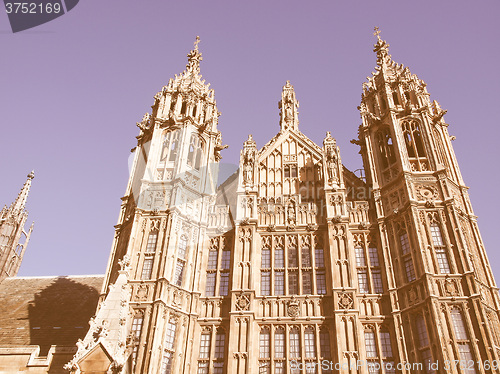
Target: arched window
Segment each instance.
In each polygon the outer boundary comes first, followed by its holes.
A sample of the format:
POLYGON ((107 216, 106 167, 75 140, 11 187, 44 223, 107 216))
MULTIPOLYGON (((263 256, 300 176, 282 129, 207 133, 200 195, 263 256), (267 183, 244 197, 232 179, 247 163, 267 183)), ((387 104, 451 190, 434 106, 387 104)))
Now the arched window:
POLYGON ((131 334, 134 340, 133 343, 133 349, 132 354, 133 362, 133 366, 135 366, 137 355, 138 350, 140 342, 141 335, 143 323, 143 316, 142 312, 138 312, 134 317, 131 328, 131 334))
POLYGON ((401 230, 399 234, 400 243, 404 270, 406 277, 407 282, 411 282, 415 280, 416 276, 413 261, 411 254, 411 247, 410 240, 408 234, 405 230, 401 230))
POLYGON ((314 329, 310 328, 306 328, 304 335, 305 353, 305 357, 308 358, 315 358, 316 356, 316 346, 315 339, 316 341, 314 329))
POLYGON ((281 359, 285 358, 285 331, 282 327, 278 327, 275 331, 274 338, 274 358, 281 359))
POLYGON ((204 147, 204 144, 200 137, 193 133, 191 136, 188 155, 187 164, 197 170, 199 170, 201 165, 201 159, 204 147))
POLYGON ((383 168, 387 168, 396 162, 396 159, 394 151, 394 147, 390 133, 388 127, 379 131, 376 136, 377 144, 382 162, 383 168))
POLYGON ((187 236, 183 234, 184 235, 181 235, 179 239, 178 250, 178 257, 185 259, 186 255, 187 245, 187 236))
POLYGON ((300 338, 300 332, 298 328, 296 327, 292 327, 289 332, 289 357, 293 359, 300 359, 301 355, 300 338))
POLYGON ((172 97, 171 98, 170 110, 173 111, 171 112, 175 111, 176 102, 176 98, 172 97))
POLYGON ((163 144, 160 161, 164 162, 167 161, 174 161, 177 155, 179 146, 179 140, 180 130, 176 130, 165 133, 163 144))
POLYGON ((225 334, 224 330, 219 330, 216 335, 215 346, 215 359, 224 359, 225 355, 225 334))
POLYGON ((163 354, 161 368, 160 370, 161 374, 170 374, 171 372, 174 353, 174 347, 176 331, 176 320, 172 317, 167 324, 166 334, 164 343, 163 348, 163 354))
POLYGON ((261 359, 265 359, 270 357, 270 333, 269 329, 265 328, 263 329, 262 329, 260 333, 259 346, 259 358, 261 359))
POLYGON ((371 329, 366 329, 364 333, 366 357, 369 358, 375 358, 378 356, 377 352, 376 343, 375 332, 371 329))
POLYGON ((157 231, 153 231, 149 233, 148 239, 146 247, 146 253, 154 253, 156 250, 157 243, 158 233, 157 231))
POLYGON ((392 94, 394 105, 400 105, 399 97, 397 92, 395 91, 393 91, 392 94))
POLYGON ((201 334, 200 341, 199 358, 202 359, 207 359, 210 357, 210 353, 211 335, 210 331, 206 331, 201 334))
POLYGON ((425 158, 426 156, 424 147, 419 126, 419 123, 415 120, 407 120, 402 122, 402 129, 404 137, 408 155, 408 157, 413 158, 425 158))
POLYGON ((320 347, 321 357, 324 358, 329 358, 331 357, 330 338, 329 331, 326 329, 322 329, 320 332, 320 347))

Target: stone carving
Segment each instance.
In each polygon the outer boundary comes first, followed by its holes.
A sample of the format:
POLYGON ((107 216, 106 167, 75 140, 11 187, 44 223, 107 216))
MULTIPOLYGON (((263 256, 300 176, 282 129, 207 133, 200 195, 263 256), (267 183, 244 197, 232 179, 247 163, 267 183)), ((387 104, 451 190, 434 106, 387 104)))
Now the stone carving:
POLYGON ((327 131, 326 136, 323 142, 326 161, 326 166, 328 178, 328 182, 331 184, 339 184, 339 168, 340 160, 338 148, 335 139, 331 137, 331 133, 327 131))
POLYGON ((299 302, 292 296, 292 299, 288 302, 287 309, 288 316, 295 318, 299 316, 300 314, 299 302))
POLYGON ((439 195, 437 190, 436 187, 428 185, 419 185, 417 186, 416 187, 416 191, 417 199, 421 201, 429 201, 437 199, 439 195))
POLYGON ((149 129, 150 127, 150 123, 151 115, 148 113, 146 113, 141 121, 141 122, 136 123, 139 128, 143 131, 145 131, 149 129))
POLYGON ((366 230, 369 226, 369 223, 367 222, 362 222, 359 224, 359 228, 362 230, 366 230))
POLYGON ((247 140, 244 143, 244 148, 242 152, 243 164, 243 182, 246 184, 251 184, 253 181, 253 177, 255 161, 257 151, 255 142, 253 139, 252 135, 249 135, 247 140))
POLYGON ((341 222, 342 218, 340 215, 335 215, 337 216, 333 217, 331 221, 333 222, 331 223, 337 224, 341 222))
POLYGON ((221 133, 219 130, 217 133, 215 145, 214 150, 216 161, 220 161, 222 158, 221 154, 220 152, 225 149, 228 148, 228 145, 222 145, 222 140, 221 133))
POLYGON ((449 279, 449 278, 445 280, 443 286, 444 292, 446 296, 459 296, 459 292, 457 284, 455 279, 449 279))
POLYGON ((250 302, 249 295, 247 295, 242 293, 236 297, 236 306, 237 310, 244 311, 249 310, 250 304, 250 302))
POLYGON ((145 284, 140 284, 137 288, 135 296, 135 300, 138 301, 143 301, 147 299, 149 291, 149 287, 145 284))
POLYGON ((313 224, 309 223, 311 224, 307 224, 306 229, 308 231, 316 231, 318 229, 318 225, 317 224, 313 224))
POLYGON ((299 102, 296 100, 294 88, 288 80, 283 88, 282 95, 282 99, 279 104, 281 110, 280 114, 281 118, 281 130, 290 129, 298 129, 298 112, 299 102))
POLYGON ((413 304, 418 298, 417 292, 416 291, 414 287, 411 287, 408 292, 408 299, 410 304, 413 304))
POLYGON ((182 302, 183 295, 181 291, 175 290, 173 293, 172 299, 173 303, 175 306, 179 306, 182 302))
POLYGON ((353 294, 349 292, 342 292, 338 294, 338 305, 340 309, 347 310, 352 309, 353 305, 353 294))

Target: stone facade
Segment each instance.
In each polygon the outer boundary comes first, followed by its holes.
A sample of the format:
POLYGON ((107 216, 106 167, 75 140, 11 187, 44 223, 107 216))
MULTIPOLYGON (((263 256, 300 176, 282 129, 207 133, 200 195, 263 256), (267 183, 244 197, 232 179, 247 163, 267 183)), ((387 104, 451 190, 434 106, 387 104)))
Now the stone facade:
POLYGON ((238 373, 382 373, 472 373, 495 372, 500 353, 498 292, 456 159, 441 108, 436 101, 431 102, 424 82, 393 60, 378 32, 374 51, 377 56, 376 70, 363 87, 358 138, 352 141, 360 147, 366 177, 357 176, 342 165, 339 147, 329 131, 320 147, 299 131, 299 103, 290 81, 283 87, 280 105, 279 133, 259 150, 251 135, 243 144, 238 172, 217 188, 218 165, 223 148, 214 91, 201 79, 199 41, 188 55, 187 69, 156 93, 151 111, 140 121, 132 172, 122 204, 100 302, 85 338, 78 341, 76 354, 65 367, 72 373, 238 373), (471 359, 477 363, 466 371, 471 359))

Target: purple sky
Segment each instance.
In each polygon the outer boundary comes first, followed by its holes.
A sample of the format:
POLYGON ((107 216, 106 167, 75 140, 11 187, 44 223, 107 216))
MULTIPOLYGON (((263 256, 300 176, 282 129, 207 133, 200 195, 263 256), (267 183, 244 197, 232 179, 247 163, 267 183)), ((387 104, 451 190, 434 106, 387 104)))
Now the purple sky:
POLYGON ((468 186, 488 254, 496 275, 500 278, 500 255, 496 246, 497 225, 500 148, 497 109, 500 105, 500 33, 498 25, 500 6, 498 1, 328 1, 119 1, 83 0, 67 15, 39 27, 16 34, 11 33, 6 14, 0 13, 0 37, 2 48, 0 83, 0 177, 0 205, 11 204, 32 168, 36 173, 28 203, 30 221, 35 220, 35 228, 19 274, 24 275, 104 274, 120 204, 128 178, 127 160, 138 133, 136 124, 153 103, 153 95, 176 74, 182 71, 196 35, 201 37, 200 49, 203 53, 202 74, 214 90, 221 115, 219 123, 224 143, 231 147, 223 152, 223 162, 237 163, 241 146, 250 131, 260 147, 279 131, 278 103, 283 85, 287 79, 294 85, 300 104, 300 129, 317 143, 321 143, 326 131, 331 131, 339 144, 344 164, 352 170, 362 167, 358 147, 348 142, 355 137, 361 120, 358 113, 362 84, 375 66, 373 26, 379 26, 395 61, 406 65, 427 83, 431 98, 438 100, 449 113, 445 116, 451 134, 457 137, 454 146, 465 181, 468 186))

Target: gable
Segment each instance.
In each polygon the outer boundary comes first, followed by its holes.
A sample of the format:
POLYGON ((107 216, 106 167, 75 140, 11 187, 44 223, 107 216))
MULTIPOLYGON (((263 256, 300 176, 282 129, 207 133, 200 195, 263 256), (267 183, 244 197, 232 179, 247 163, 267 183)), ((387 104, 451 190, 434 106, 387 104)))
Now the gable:
POLYGON ((292 131, 282 131, 269 143, 260 150, 258 156, 258 176, 259 196, 269 199, 278 199, 283 196, 300 194, 302 197, 302 201, 313 200, 318 197, 319 189, 322 183, 322 149, 300 132, 292 131))
POLYGON ((97 344, 93 349, 78 362, 78 366, 79 366, 82 374, 103 374, 107 373, 110 366, 113 360, 106 350, 102 344, 97 344))

